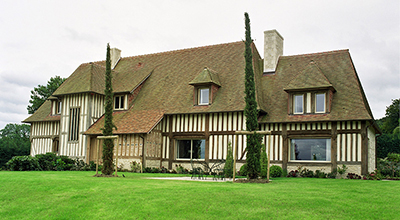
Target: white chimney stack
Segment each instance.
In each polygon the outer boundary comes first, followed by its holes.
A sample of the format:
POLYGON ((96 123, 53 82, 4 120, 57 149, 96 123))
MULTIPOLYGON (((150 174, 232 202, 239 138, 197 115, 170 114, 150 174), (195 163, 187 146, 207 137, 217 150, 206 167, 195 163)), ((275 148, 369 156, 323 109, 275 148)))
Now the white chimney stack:
POLYGON ((111 48, 110 51, 111 67, 113 70, 115 66, 116 66, 118 62, 121 57, 121 50, 117 48, 111 48))
POLYGON ((275 72, 279 56, 283 55, 283 38, 275 29, 273 30, 269 30, 264 32, 264 73, 273 72, 275 72))

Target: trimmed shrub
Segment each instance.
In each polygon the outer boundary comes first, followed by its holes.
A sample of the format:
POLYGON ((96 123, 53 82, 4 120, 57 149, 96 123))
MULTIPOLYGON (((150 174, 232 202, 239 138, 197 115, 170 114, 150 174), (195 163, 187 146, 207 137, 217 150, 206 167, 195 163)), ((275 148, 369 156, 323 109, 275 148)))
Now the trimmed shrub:
POLYGON ((270 167, 270 176, 273 177, 281 177, 283 174, 283 170, 280 166, 274 165, 270 167))
POLYGON ((12 171, 39 171, 42 169, 41 168, 39 164, 38 159, 29 155, 30 156, 15 156, 10 160, 6 163, 7 168, 12 171))
POLYGON ((232 178, 233 176, 233 153, 232 146, 231 142, 228 142, 227 155, 227 156, 224 168, 224 174, 226 178, 232 178))
POLYGON ((247 164, 245 164, 241 166, 239 171, 239 175, 242 176, 247 176, 247 164))
POLYGON ((49 171, 56 170, 56 167, 54 166, 57 159, 57 155, 53 153, 49 152, 45 154, 38 154, 35 156, 38 160, 40 166, 43 171, 49 171))

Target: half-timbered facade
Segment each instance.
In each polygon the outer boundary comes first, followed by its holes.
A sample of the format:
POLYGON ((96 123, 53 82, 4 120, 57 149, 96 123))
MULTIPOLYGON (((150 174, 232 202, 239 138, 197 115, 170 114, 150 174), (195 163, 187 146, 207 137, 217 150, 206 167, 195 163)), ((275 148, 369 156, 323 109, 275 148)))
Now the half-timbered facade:
MULTIPOLYGON (((235 131, 245 130, 244 101, 244 42, 237 42, 124 58, 120 57, 120 50, 114 48, 111 52, 113 72, 114 106, 113 120, 117 128, 113 133, 119 136, 116 146, 119 160, 127 169, 131 161, 141 161, 145 166, 174 168, 178 164, 189 167, 192 159, 212 162, 226 158, 228 145, 238 143, 238 167, 246 161, 246 135, 235 135, 235 131)), ((375 135, 378 130, 348 51, 344 50, 292 56, 283 56, 283 38, 274 30, 265 32, 264 60, 252 44, 257 99, 259 111, 259 129, 272 132, 262 138, 264 143, 271 143, 270 158, 273 164, 277 164, 288 170, 296 169, 300 166, 329 171, 341 164, 346 164, 352 173, 370 173, 375 167, 375 135)), ((33 115, 23 122, 32 123, 31 140, 31 155, 51 152, 92 161, 97 160, 98 137, 104 124, 104 85, 105 61, 82 64, 33 115)))

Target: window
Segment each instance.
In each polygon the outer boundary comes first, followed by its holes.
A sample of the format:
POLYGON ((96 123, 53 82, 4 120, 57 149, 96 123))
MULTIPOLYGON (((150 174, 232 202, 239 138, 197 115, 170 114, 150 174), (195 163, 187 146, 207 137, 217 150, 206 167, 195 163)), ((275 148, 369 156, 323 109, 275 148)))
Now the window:
POLYGON ((177 159, 205 159, 205 142, 204 138, 199 140, 177 140, 177 159))
POLYGON ((325 93, 317 93, 315 96, 315 110, 316 108, 315 112, 318 113, 324 113, 325 111, 325 93))
POLYGON ((116 96, 115 99, 114 105, 114 109, 124 109, 124 102, 125 98, 122 94, 122 96, 116 96))
POLYGON ((62 103, 59 99, 57 102, 56 110, 56 114, 61 114, 61 111, 62 103))
POLYGON ((304 111, 304 95, 302 94, 300 95, 293 95, 293 111, 294 109, 293 113, 296 114, 302 114, 304 111))
POLYGON ((70 111, 69 136, 69 141, 78 141, 79 137, 79 124, 80 108, 71 108, 70 111))
POLYGON ((199 88, 198 91, 198 104, 201 105, 208 105, 209 103, 209 88, 199 88))
POLYGON ((331 161, 331 140, 329 139, 315 139, 309 138, 311 139, 291 139, 290 152, 290 160, 319 161, 331 161))

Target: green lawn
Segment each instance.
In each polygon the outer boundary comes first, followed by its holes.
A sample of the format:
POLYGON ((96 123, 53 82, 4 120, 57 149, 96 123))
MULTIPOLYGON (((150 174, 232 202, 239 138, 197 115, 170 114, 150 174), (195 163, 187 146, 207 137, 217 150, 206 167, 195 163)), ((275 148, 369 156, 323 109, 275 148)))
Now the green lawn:
POLYGON ((328 179, 292 178, 276 178, 269 184, 245 184, 226 182, 200 182, 190 181, 146 179, 151 176, 177 176, 170 174, 147 174, 125 173, 126 178, 98 178, 92 177, 95 172, 80 172, 76 171, 54 172, 13 172, 1 171, 0 176, 0 219, 7 219, 400 219, 400 181, 372 181, 358 180, 328 179))

